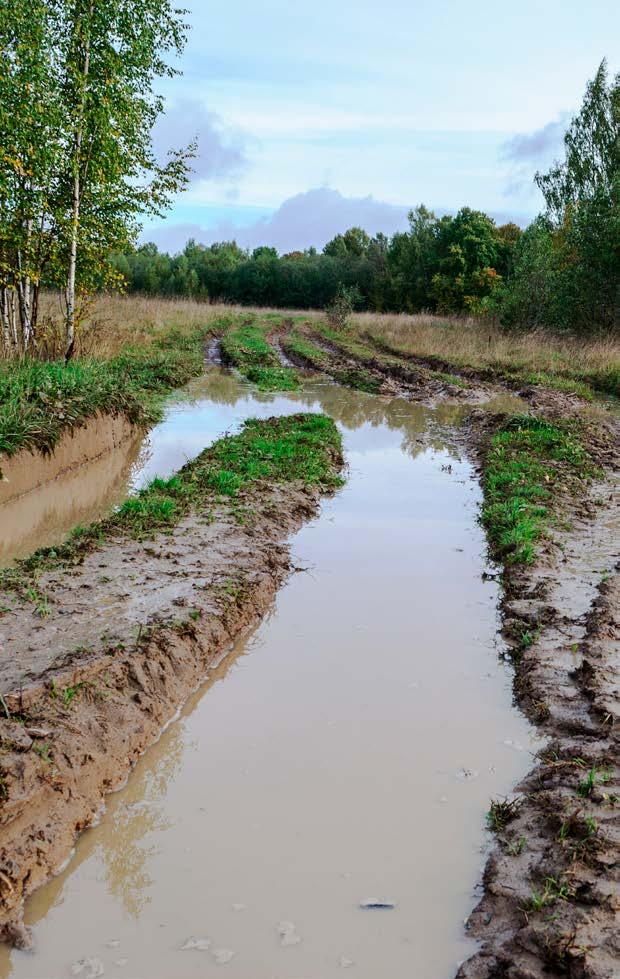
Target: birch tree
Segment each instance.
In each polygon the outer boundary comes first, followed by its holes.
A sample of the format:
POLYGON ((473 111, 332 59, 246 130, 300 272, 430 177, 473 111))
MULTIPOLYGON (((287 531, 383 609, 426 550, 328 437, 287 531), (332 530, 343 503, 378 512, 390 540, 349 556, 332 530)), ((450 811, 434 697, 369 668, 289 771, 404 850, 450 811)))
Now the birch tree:
POLYGON ((155 87, 158 80, 177 73, 170 60, 182 53, 186 35, 185 14, 168 0, 28 0, 0 0, 0 332, 4 349, 30 353, 35 346, 39 291, 42 284, 60 289, 65 297, 65 357, 73 356, 80 296, 116 280, 109 254, 133 243, 144 215, 162 213, 187 180, 193 145, 171 153, 164 164, 156 159, 151 143, 152 128, 164 105, 155 87))
POLYGON ((55 211, 61 222, 60 235, 66 247, 66 357, 72 356, 75 341, 76 294, 107 282, 116 274, 108 258, 112 250, 120 250, 135 239, 139 219, 149 212, 161 214, 173 196, 186 182, 193 146, 173 153, 163 166, 156 160, 151 143, 152 128, 163 107, 163 100, 154 88, 156 79, 177 73, 167 59, 183 50, 186 29, 181 12, 165 0, 71 0, 66 6, 66 50, 62 100, 67 112, 67 161, 55 211))
POLYGON ((34 0, 27 6, 17 0, 0 0, 0 313, 4 350, 30 351, 36 343, 36 324, 39 293, 45 268, 49 265, 53 255, 50 204, 61 158, 60 121, 61 117, 54 59, 53 39, 56 33, 57 13, 53 6, 40 0, 34 0))

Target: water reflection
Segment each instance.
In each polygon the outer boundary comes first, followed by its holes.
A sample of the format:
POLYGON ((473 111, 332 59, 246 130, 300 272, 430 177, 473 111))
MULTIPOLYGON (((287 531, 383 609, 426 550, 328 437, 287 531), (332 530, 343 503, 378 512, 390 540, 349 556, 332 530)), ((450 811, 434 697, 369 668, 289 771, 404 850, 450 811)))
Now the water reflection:
POLYGON ((146 442, 132 478, 132 486, 137 489, 156 475, 167 476, 226 431, 235 431, 247 417, 267 417, 301 411, 313 411, 326 413, 349 432, 356 432, 365 427, 371 430, 387 429, 402 434, 402 449, 413 457, 430 446, 440 450, 448 446, 455 459, 461 457, 452 434, 470 409, 462 404, 444 403, 433 409, 409 402, 399 397, 381 397, 341 387, 329 381, 310 379, 297 391, 284 394, 259 391, 225 369, 213 368, 207 375, 188 386, 184 402, 176 404, 162 424, 153 430, 146 442), (217 405, 221 410, 215 413, 212 405, 217 405))
POLYGON ((31 492, 0 504, 0 567, 7 565, 16 558, 27 556, 39 547, 51 545, 60 542, 71 528, 106 514, 126 497, 129 482, 139 456, 143 440, 140 435, 131 440, 115 447, 101 456, 59 477, 41 485, 31 492))
POLYGON ((145 436, 132 440, 100 458, 50 482, 17 500, 0 506, 0 567, 17 557, 28 555, 38 547, 60 543, 74 526, 87 523, 108 513, 130 493, 143 486, 156 475, 167 477, 227 431, 237 430, 244 419, 307 410, 325 412, 348 431, 359 431, 364 427, 402 432, 402 449, 413 458, 429 445, 439 450, 447 446, 453 458, 458 461, 460 455, 452 434, 469 410, 465 405, 446 402, 432 409, 411 403, 399 397, 378 397, 338 386, 332 382, 310 377, 299 391, 284 394, 260 392, 226 369, 214 367, 170 400, 164 420, 145 436))
POLYGON ((350 471, 345 489, 323 504, 320 517, 304 527, 294 542, 295 563, 312 573, 294 575, 277 597, 276 613, 218 669, 182 718, 140 762, 127 787, 111 799, 105 819, 78 843, 75 860, 61 877, 35 894, 27 909, 29 921, 38 923, 35 955, 4 954, 5 975, 33 979, 65 974, 75 960, 96 956, 108 975, 217 979, 222 967, 211 952, 180 952, 190 935, 236 954, 228 973, 238 979, 310 975, 338 979, 342 959, 353 960, 359 979, 411 975, 447 979, 471 948, 461 930, 479 871, 484 815, 490 797, 504 795, 526 770, 527 755, 505 745, 528 744, 528 725, 511 707, 510 683, 495 654, 497 583, 483 579, 485 546, 476 518, 480 492, 468 462, 460 462, 450 429, 462 418, 462 407, 445 405, 435 411, 395 398, 378 398, 313 381, 295 395, 259 395, 227 374, 216 370, 192 389, 150 436, 151 455, 139 472, 165 471, 247 417, 308 409, 326 411, 341 424, 350 471), (397 901, 395 911, 380 917, 359 912, 359 901, 375 895, 397 901), (278 926, 293 921, 303 941, 290 949, 280 946, 278 926), (110 938, 129 962, 124 973, 116 968, 110 938))
MULTIPOLYGON (((95 857, 102 862, 107 889, 120 903, 130 917, 137 920, 150 901, 150 890, 155 882, 147 867, 157 852, 157 844, 147 839, 172 827, 172 821, 166 815, 164 802, 170 783, 178 774, 182 765, 184 752, 197 749, 197 743, 188 738, 186 724, 197 709, 206 693, 225 678, 235 663, 247 655, 247 640, 236 644, 218 666, 211 670, 203 685, 188 701, 178 722, 171 724, 158 740, 138 762, 126 786, 107 797, 105 813, 99 823, 82 834, 73 856, 66 869, 33 895, 26 906, 26 922, 34 927, 55 907, 62 905, 65 896, 69 897, 77 888, 72 882, 82 864, 95 857)), ((0 976, 10 976, 10 952, 0 945, 0 976)))

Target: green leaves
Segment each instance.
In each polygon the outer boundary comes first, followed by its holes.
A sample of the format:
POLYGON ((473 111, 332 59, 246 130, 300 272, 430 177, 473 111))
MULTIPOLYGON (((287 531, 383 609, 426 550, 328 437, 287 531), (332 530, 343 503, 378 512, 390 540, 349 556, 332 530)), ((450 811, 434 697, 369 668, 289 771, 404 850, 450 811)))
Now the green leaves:
MULTIPOLYGON (((172 151, 164 164, 155 159, 150 134, 163 105, 155 86, 157 79, 176 73, 169 59, 181 53, 187 32, 182 13, 168 0, 49 0, 0 0, 0 286, 2 301, 19 308, 21 331, 18 344, 25 349, 29 332, 36 328, 38 290, 42 282, 67 291, 68 325, 72 321, 75 297, 119 279, 109 259, 110 251, 128 248, 135 240, 139 219, 146 213, 162 213, 186 182, 194 146, 172 151)), ((5 345, 10 341, 5 326, 9 316, 2 321, 5 345)))

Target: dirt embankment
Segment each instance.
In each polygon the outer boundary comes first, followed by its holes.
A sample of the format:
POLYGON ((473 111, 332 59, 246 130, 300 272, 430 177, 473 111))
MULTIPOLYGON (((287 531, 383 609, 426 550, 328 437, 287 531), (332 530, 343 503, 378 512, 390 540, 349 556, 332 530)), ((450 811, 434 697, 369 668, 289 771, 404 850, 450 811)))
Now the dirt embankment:
POLYGON ((53 453, 46 454, 36 451, 23 450, 10 457, 0 454, 0 506, 5 504, 33 491, 44 484, 48 483, 132 441, 139 431, 123 415, 98 415, 88 421, 81 427, 68 432, 59 443, 53 453))
POLYGON ((132 467, 138 458, 144 435, 143 430, 131 425, 122 416, 108 417, 99 416, 81 428, 65 434, 53 455, 22 451, 10 459, 0 459, 0 466, 7 475, 7 482, 0 482, 0 505, 2 529, 0 536, 0 568, 20 557, 26 557, 38 548, 55 542, 75 526, 91 519, 93 514, 104 513, 125 498, 132 467))
MULTIPOLYGON (((484 872, 484 895, 466 925, 471 935, 481 941, 481 950, 460 968, 457 979, 542 979, 549 976, 567 976, 573 979, 613 979, 620 956, 618 921, 620 767, 618 754, 620 619, 620 481, 617 451, 594 435, 590 450, 606 471, 583 498, 561 493, 554 503, 558 523, 535 565, 505 571, 502 605, 503 633, 511 650, 515 668, 514 697, 546 739, 532 771, 508 800, 495 800, 489 815, 496 838, 484 872)), ((474 450, 483 468, 490 423, 477 418, 473 426, 474 450)))
POLYGON ((257 482, 235 497, 235 505, 215 505, 206 512, 191 511, 170 531, 145 540, 108 540, 90 551, 78 565, 47 570, 36 579, 40 600, 8 593, 0 595, 0 605, 12 609, 0 619, 1 645, 0 684, 8 717, 0 722, 0 937, 16 945, 27 945, 31 938, 22 924, 24 898, 58 871, 70 856, 77 834, 96 820, 106 794, 122 785, 140 754, 153 743, 212 666, 227 652, 233 642, 265 613, 291 566, 286 538, 319 509, 320 491, 297 480, 289 483, 257 482))

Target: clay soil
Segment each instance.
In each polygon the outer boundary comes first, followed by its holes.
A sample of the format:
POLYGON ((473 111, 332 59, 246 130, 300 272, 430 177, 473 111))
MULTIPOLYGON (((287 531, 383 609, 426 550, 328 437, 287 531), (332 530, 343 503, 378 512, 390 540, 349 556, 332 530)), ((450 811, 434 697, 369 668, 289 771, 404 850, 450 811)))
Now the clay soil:
MULTIPOLYGON (((209 523, 193 512, 172 533, 144 542, 105 543, 71 571, 49 571, 41 586, 49 597, 49 608, 38 619, 25 604, 0 621, 0 639, 5 647, 0 676, 7 717, 1 723, 0 924, 4 940, 26 946, 31 938, 22 923, 23 900, 67 862, 78 833, 97 819, 106 793, 122 785, 134 764, 232 644, 265 613, 291 566, 286 538, 318 509, 319 493, 302 487, 263 485, 248 492, 243 503, 256 513, 249 525, 241 525, 226 508, 211 514, 209 523)), ((483 897, 466 925, 481 947, 459 970, 459 979, 541 979, 551 975, 585 979, 611 979, 617 972, 620 943, 617 927, 617 903, 620 782, 618 759, 618 717, 620 570, 617 539, 620 522, 618 424, 601 413, 590 426, 590 448, 602 475, 583 495, 559 494, 555 502, 556 526, 533 565, 503 569, 502 633, 513 651, 515 698, 546 739, 532 771, 500 809, 495 838, 485 870, 483 897)), ((482 379, 463 389, 413 364, 397 364, 380 356, 363 359, 323 341, 324 370, 333 376, 364 367, 381 390, 429 403, 445 396, 475 404, 503 390, 482 379)), ((556 418, 590 411, 572 395, 526 387, 517 393, 535 410, 556 418)), ((489 440, 502 418, 474 408, 466 426, 468 449, 483 471, 489 440)))

